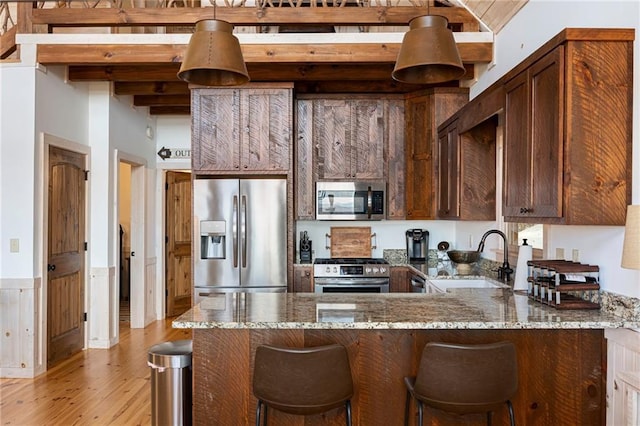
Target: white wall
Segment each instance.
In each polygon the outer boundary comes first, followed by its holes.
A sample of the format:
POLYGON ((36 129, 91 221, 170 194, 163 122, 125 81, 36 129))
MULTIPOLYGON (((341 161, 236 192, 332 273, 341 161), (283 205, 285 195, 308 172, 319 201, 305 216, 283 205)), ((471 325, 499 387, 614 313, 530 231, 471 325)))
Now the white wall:
MULTIPOLYGON (((560 1, 540 0, 530 0, 495 38, 495 64, 479 78, 478 82, 471 88, 471 98, 475 97, 546 42, 566 27, 631 28, 636 28, 636 38, 634 46, 633 166, 632 204, 640 204, 640 120, 640 18, 640 4, 637 0, 617 1, 591 1, 569 0, 560 1)), ((579 249, 580 261, 599 265, 602 288, 615 293, 640 298, 640 271, 627 270, 620 267, 621 253, 624 231, 624 227, 578 226, 550 226, 546 245, 550 256, 555 257, 555 248, 565 248, 565 258, 571 259, 572 249, 579 249)))

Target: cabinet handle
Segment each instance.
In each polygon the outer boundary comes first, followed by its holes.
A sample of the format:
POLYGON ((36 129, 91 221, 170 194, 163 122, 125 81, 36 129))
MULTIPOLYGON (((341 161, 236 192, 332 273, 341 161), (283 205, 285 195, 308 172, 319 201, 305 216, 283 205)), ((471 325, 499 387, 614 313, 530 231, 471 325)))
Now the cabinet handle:
POLYGON ((533 211, 533 209, 531 208, 522 207, 521 209, 520 207, 520 213, 523 214, 532 213, 533 211))

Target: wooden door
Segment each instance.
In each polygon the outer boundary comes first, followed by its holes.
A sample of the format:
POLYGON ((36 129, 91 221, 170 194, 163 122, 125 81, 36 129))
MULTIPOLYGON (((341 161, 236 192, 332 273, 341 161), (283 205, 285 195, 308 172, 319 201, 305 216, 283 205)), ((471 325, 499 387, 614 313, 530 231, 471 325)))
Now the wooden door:
POLYGON ((406 121, 406 199, 407 219, 432 219, 435 215, 433 187, 433 143, 431 123, 432 109, 430 96, 422 96, 408 99, 405 107, 406 121))
POLYGON ((530 100, 529 77, 528 71, 524 71, 505 85, 505 119, 504 142, 504 178, 503 201, 503 216, 509 217, 523 216, 529 209, 533 208, 531 204, 531 153, 529 132, 530 126, 530 100))
POLYGON ((295 188, 296 196, 294 201, 296 210, 296 220, 315 220, 315 183, 313 149, 313 101, 309 100, 297 100, 297 124, 296 135, 295 188))
POLYGON ((166 257, 165 261, 166 273, 166 315, 170 317, 179 315, 191 307, 192 283, 191 243, 192 235, 191 204, 191 173, 168 171, 166 177, 166 257))
POLYGON ((561 218, 563 214, 562 203, 563 179, 563 142, 564 126, 563 122, 564 100, 564 47, 561 46, 531 66, 530 74, 531 82, 531 179, 532 183, 531 190, 532 203, 534 209, 533 216, 540 217, 561 218))
POLYGON ((241 120, 240 141, 241 170, 246 171, 273 171, 287 172, 290 167, 290 151, 293 121, 292 108, 292 89, 248 89, 241 92, 241 120))
POLYGON ((384 100, 370 100, 356 99, 351 102, 351 154, 351 177, 364 180, 383 180, 385 176, 384 158, 385 132, 385 115, 384 100))
POLYGON ((387 183, 387 219, 403 220, 406 218, 405 197, 406 187, 405 170, 405 166, 404 103, 403 99, 387 100, 387 119, 388 131, 386 132, 388 136, 387 147, 387 175, 386 179, 387 183))
POLYGON ((350 104, 347 100, 339 99, 314 100, 314 120, 313 124, 314 134, 314 144, 316 148, 316 155, 318 171, 318 180, 345 180, 354 179, 351 175, 351 127, 350 104))
POLYGON ((49 150, 48 227, 47 316, 48 357, 46 362, 50 367, 84 348, 84 317, 85 313, 84 298, 85 276, 85 155, 51 146, 49 150))
POLYGON ((232 89, 198 89, 193 91, 192 100, 192 167, 194 171, 240 171, 240 110, 239 106, 240 98, 240 91, 232 89))
POLYGON ((448 219, 455 219, 460 217, 460 164, 459 139, 456 121, 447 127, 447 129, 440 134, 438 144, 438 217, 448 219))

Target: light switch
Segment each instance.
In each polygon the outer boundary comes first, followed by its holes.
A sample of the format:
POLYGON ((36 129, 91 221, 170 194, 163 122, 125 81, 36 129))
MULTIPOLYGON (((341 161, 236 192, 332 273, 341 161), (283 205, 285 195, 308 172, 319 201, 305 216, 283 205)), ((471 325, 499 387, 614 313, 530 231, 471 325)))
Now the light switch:
POLYGON ((15 238, 11 239, 10 240, 10 252, 13 253, 18 253, 19 251, 19 239, 15 238))

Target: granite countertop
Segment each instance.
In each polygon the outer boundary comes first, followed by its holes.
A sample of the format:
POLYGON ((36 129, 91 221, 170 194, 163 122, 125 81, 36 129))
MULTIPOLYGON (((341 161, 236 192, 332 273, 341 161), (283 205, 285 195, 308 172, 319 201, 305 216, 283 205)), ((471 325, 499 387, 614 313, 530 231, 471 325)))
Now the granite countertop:
POLYGON ((510 288, 484 289, 451 289, 445 293, 433 294, 410 293, 365 294, 265 293, 223 293, 207 299, 173 321, 173 328, 207 329, 212 328, 239 329, 529 329, 640 328, 640 321, 632 321, 597 310, 560 310, 531 301, 525 293, 513 292, 510 288))

